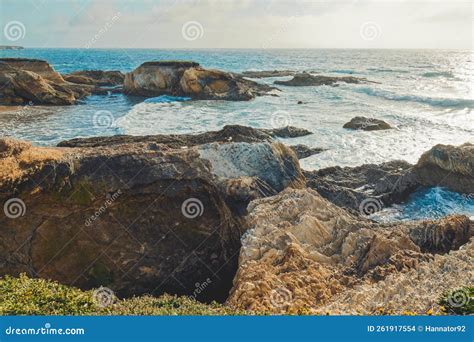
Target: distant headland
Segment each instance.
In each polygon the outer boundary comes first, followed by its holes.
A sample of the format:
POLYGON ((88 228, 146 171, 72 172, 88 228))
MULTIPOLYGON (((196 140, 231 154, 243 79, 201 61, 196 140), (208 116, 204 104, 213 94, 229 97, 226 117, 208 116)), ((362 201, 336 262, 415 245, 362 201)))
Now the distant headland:
POLYGON ((25 48, 21 46, 12 46, 4 45, 0 45, 0 50, 21 50, 25 48))

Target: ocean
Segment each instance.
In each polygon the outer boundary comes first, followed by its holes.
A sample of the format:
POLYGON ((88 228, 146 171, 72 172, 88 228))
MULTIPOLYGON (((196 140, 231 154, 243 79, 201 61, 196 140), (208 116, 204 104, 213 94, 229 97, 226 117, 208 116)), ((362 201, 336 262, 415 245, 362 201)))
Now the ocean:
MULTIPOLYGON (((262 128, 268 128, 291 125, 312 130, 313 135, 287 140, 292 144, 301 144, 328 149, 324 152, 301 160, 302 167, 309 170, 332 166, 354 166, 400 159, 415 163, 423 152, 440 143, 457 145, 474 141, 474 53, 469 50, 346 50, 342 49, 250 50, 216 49, 212 50, 98 49, 27 49, 0 51, 0 57, 20 57, 45 59, 60 73, 89 69, 131 71, 145 61, 158 60, 190 60, 198 62, 205 67, 237 72, 248 70, 289 70, 314 72, 326 75, 349 75, 366 78, 377 83, 357 84, 342 84, 336 87, 280 87, 279 97, 263 96, 247 102, 209 101, 182 101, 158 103, 116 94, 88 97, 81 105, 64 107, 26 107, 18 111, 0 113, 0 136, 9 136, 30 141, 38 145, 54 145, 65 139, 103 135, 129 134, 134 135, 182 133, 198 133, 222 128, 225 124, 239 124, 262 128), (341 127, 354 116, 374 117, 389 122, 396 129, 370 132, 345 130, 341 127), (101 124, 101 116, 105 117, 106 124, 101 124)), ((474 197, 458 198, 451 192, 437 188, 414 195, 411 203, 389 212, 380 220, 391 220, 440 217, 452 212, 459 212, 474 216, 474 197), (431 204, 430 210, 422 214, 427 202, 431 204)), ((256 81, 270 84, 290 77, 260 79, 256 81)))

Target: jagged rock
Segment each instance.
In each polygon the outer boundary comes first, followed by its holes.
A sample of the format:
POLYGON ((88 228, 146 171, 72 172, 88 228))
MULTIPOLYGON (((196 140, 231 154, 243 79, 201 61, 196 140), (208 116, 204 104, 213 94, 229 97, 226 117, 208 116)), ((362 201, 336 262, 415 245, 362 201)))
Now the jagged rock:
POLYGON ((318 154, 324 151, 325 151, 325 149, 319 148, 311 148, 307 146, 302 144, 297 144, 299 145, 294 145, 290 146, 296 154, 298 158, 299 159, 303 159, 313 155, 318 154))
MULTIPOLYGON (((249 204, 247 222, 248 228, 242 239, 238 271, 227 303, 238 308, 275 313, 346 313, 349 308, 368 314, 374 314, 380 301, 376 300, 370 305, 338 308, 338 301, 347 291, 356 296, 368 296, 359 289, 391 279, 405 278, 404 273, 427 268, 438 255, 433 253, 445 254, 467 244, 474 234, 474 224, 465 216, 452 216, 436 221, 425 221, 390 224, 377 224, 354 216, 332 204, 310 189, 287 189, 276 196, 254 200, 249 204)), ((461 251, 465 262, 451 272, 457 276, 458 286, 472 282, 473 270, 465 272, 474 256, 472 251, 461 251)), ((429 308, 436 303, 436 299, 452 282, 451 276, 436 269, 437 275, 428 274, 423 278, 447 276, 446 284, 437 284, 436 293, 427 295, 426 300, 410 304, 429 308)), ((384 303, 391 301, 396 305, 398 296, 404 296, 403 292, 387 293, 384 303)), ((411 308, 407 304, 395 308, 398 313, 411 308)), ((398 291, 411 291, 405 286, 399 286, 398 291)), ((364 301, 359 297, 354 297, 354 301, 364 301)))
POLYGON ((163 293, 193 294, 196 283, 212 280, 199 299, 226 299, 237 264, 237 256, 243 231, 243 216, 249 200, 277 193, 288 186, 303 187, 304 181, 296 157, 290 149, 278 142, 238 143, 212 143, 183 148, 175 148, 142 137, 134 142, 95 143, 93 147, 67 148, 44 148, 9 139, 0 139, 0 202, 10 216, 0 214, 0 276, 5 274, 14 275, 25 272, 32 276, 57 280, 63 283, 84 288, 106 286, 125 296, 143 293, 163 293))
POLYGON ((185 61, 157 61, 144 63, 132 72, 126 74, 124 84, 124 90, 127 94, 132 95, 150 97, 163 95, 182 96, 186 96, 195 99, 234 100, 249 100, 257 96, 267 93, 275 88, 244 79, 234 74, 218 70, 211 70, 202 68, 198 63, 185 61))
POLYGON ((330 167, 313 171, 303 171, 307 180, 307 186, 316 190, 325 198, 337 205, 347 209, 354 213, 360 213, 361 209, 361 205, 364 200, 373 199, 377 201, 379 210, 394 203, 399 203, 403 201, 420 186, 411 170, 412 165, 404 161, 393 161, 379 164, 367 164, 356 167, 330 167))
POLYGON ((290 126, 278 129, 260 129, 238 125, 227 125, 218 131, 212 131, 199 134, 163 135, 137 136, 120 135, 104 137, 78 138, 58 143, 58 147, 89 147, 102 146, 125 143, 142 142, 165 144, 170 147, 175 148, 199 145, 214 142, 245 142, 249 143, 260 142, 269 142, 273 140, 273 137, 296 137, 311 134, 308 130, 302 129, 290 126))
POLYGON ((370 82, 366 78, 359 78, 351 76, 333 76, 313 75, 309 73, 303 72, 304 73, 295 74, 291 80, 283 81, 275 81, 274 83, 279 85, 294 86, 313 86, 328 85, 333 86, 340 82, 349 83, 356 83, 354 84, 370 82))
POLYGON ((123 84, 125 75, 119 71, 113 71, 91 70, 83 70, 81 71, 76 71, 69 74, 62 75, 64 79, 69 82, 81 84, 85 84, 101 86, 117 86, 123 84))
POLYGON ((245 71, 240 74, 241 76, 251 78, 261 78, 280 77, 291 76, 295 74, 295 71, 287 70, 265 70, 263 71, 245 71))
POLYGON ((442 186, 454 191, 462 193, 474 193, 474 144, 467 143, 460 146, 442 145, 440 144, 435 146, 421 156, 414 168, 414 172, 419 183, 425 186, 442 186))
POLYGON ((392 127, 387 123, 385 121, 373 118, 361 117, 358 116, 351 119, 348 123, 344 124, 343 128, 345 128, 357 130, 367 130, 365 131, 381 130, 392 129, 392 127))

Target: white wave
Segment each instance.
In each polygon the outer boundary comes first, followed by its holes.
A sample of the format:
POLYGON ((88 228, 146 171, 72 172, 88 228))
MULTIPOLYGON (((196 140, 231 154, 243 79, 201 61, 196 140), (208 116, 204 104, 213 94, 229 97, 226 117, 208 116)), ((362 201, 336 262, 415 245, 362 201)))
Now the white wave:
POLYGON ((365 94, 371 96, 383 98, 387 100, 398 101, 411 102, 415 102, 437 107, 455 107, 470 108, 474 108, 474 100, 467 98, 443 98, 423 96, 417 95, 403 94, 399 94, 388 90, 376 89, 368 87, 363 87, 359 88, 353 88, 356 92, 365 94))

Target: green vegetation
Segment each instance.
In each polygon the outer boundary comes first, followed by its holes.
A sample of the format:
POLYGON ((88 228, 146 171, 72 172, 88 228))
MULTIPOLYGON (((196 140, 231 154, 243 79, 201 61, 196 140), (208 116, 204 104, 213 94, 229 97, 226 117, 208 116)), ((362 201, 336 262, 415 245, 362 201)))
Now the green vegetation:
POLYGON ((23 274, 18 278, 7 276, 0 278, 0 315, 236 315, 249 313, 234 310, 226 306, 217 303, 205 304, 196 301, 191 298, 182 296, 163 295, 159 297, 145 296, 122 300, 116 299, 109 305, 102 307, 94 297, 94 290, 88 291, 83 291, 79 289, 59 284, 59 283, 42 279, 32 279, 23 274))
POLYGON ((470 315, 474 314, 474 287, 465 287, 454 289, 443 294, 440 298, 438 302, 439 305, 442 306, 444 312, 448 314, 465 315, 470 315))

